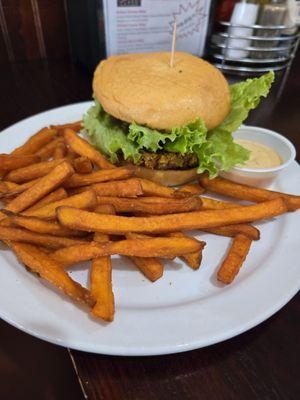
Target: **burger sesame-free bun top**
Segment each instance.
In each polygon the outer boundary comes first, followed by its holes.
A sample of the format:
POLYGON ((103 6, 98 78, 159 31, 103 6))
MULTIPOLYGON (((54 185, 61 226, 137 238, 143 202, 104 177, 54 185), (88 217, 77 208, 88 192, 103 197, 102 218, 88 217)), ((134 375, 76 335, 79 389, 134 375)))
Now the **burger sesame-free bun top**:
POLYGON ((185 125, 200 116, 209 130, 219 125, 230 111, 230 94, 228 84, 220 71, 206 61, 187 53, 181 52, 175 52, 174 65, 172 69, 170 65, 170 52, 164 52, 152 53, 127 54, 110 57, 99 64, 94 74, 93 87, 94 93, 106 112, 119 119, 130 123, 134 122, 155 129, 169 131, 172 127, 185 125))

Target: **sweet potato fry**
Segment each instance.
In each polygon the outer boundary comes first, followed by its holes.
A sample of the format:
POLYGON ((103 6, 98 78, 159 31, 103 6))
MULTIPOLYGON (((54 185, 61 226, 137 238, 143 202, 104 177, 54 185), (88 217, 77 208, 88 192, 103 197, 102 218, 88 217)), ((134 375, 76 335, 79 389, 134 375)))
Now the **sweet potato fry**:
POLYGON ((98 182, 102 182, 127 178, 132 176, 134 172, 133 169, 123 167, 119 167, 121 168, 108 169, 96 171, 89 174, 74 174, 66 183, 64 187, 71 188, 90 185, 98 182))
POLYGON ((9 245, 16 254, 17 258, 31 270, 31 272, 37 273, 40 277, 48 281, 74 300, 84 303, 91 307, 93 306, 95 302, 92 296, 88 290, 84 288, 78 283, 72 280, 66 272, 52 259, 48 255, 44 253, 35 246, 27 244, 14 242, 9 242, 9 245))
MULTIPOLYGON (((174 197, 176 192, 180 192, 175 190, 175 189, 161 185, 146 179, 141 179, 140 177, 140 181, 144 195, 147 196, 165 197, 167 198, 174 197)), ((181 194, 184 195, 184 193, 181 194)))
POLYGON ((92 163, 89 158, 82 156, 74 159, 73 164, 73 166, 76 172, 80 174, 87 174, 92 172, 93 168, 93 167, 92 163))
MULTIPOLYGON (((201 248, 197 251, 186 254, 180 257, 183 261, 185 261, 188 266, 195 270, 199 268, 201 264, 202 258, 202 252, 206 244, 204 241, 199 241, 200 245, 201 243, 201 248)), ((173 232, 168 234, 169 237, 186 237, 185 233, 179 232, 173 232)))
POLYGON ((260 238, 260 231, 255 227, 249 224, 236 224, 234 225, 221 226, 219 227, 213 228, 201 229, 202 231, 222 236, 233 237, 234 237, 239 234, 244 234, 242 235, 246 236, 252 240, 259 240, 260 238))
POLYGON ((95 207, 94 212, 97 213, 102 214, 106 214, 115 215, 116 213, 116 211, 113 205, 111 204, 99 204, 95 207))
POLYGON ((135 265, 144 275, 147 278, 151 281, 154 282, 163 276, 163 266, 159 260, 157 258, 153 257, 147 257, 149 258, 130 256, 132 257, 128 257, 135 265))
POLYGON ((53 158, 54 160, 58 160, 64 158, 64 157, 66 153, 66 148, 64 144, 65 143, 58 143, 54 150, 53 154, 53 158))
MULTIPOLYGON (((162 277, 163 273, 163 266, 161 262, 156 258, 152 257, 136 257, 132 256, 134 257, 128 257, 149 280, 153 282, 162 277)), ((126 235, 127 240, 128 239, 147 239, 151 238, 151 237, 144 235, 134 233, 130 233, 126 235)))
POLYGON ((76 158, 79 158, 79 155, 74 152, 69 148, 67 148, 67 151, 66 158, 68 161, 69 162, 73 164, 76 158))
POLYGON ((80 131, 82 127, 82 122, 80 119, 79 121, 75 121, 75 122, 58 125, 51 125, 50 127, 59 131, 61 131, 67 128, 74 130, 76 132, 80 131))
POLYGON ((11 154, 14 155, 25 155, 36 154, 37 151, 52 140, 57 134, 57 130, 45 127, 46 128, 43 128, 34 135, 29 138, 23 145, 15 149, 11 154))
POLYGON ((225 259, 222 264, 217 274, 217 279, 223 283, 228 284, 232 282, 239 271, 242 265, 246 258, 251 246, 252 240, 245 236, 238 234, 234 239, 225 259))
MULTIPOLYGON (((112 289, 112 269, 111 260, 110 256, 104 256, 93 259, 91 267, 90 280, 90 284, 91 292, 96 301, 96 303, 91 312, 95 316, 109 322, 109 321, 113 321, 115 309, 114 300, 114 295, 112 289)), ((95 233, 94 237, 94 241, 101 243, 105 243, 109 240, 109 236, 104 234, 99 233, 95 233)))
POLYGON ((119 180, 110 182, 106 182, 94 184, 91 187, 96 193, 98 196, 121 197, 135 197, 139 196, 143 194, 142 187, 139 179, 135 178, 124 180, 119 180))
POLYGON ((14 199, 5 207, 7 211, 10 211, 15 213, 20 212, 24 210, 34 204, 65 181, 68 177, 72 175, 74 171, 71 165, 67 162, 63 162, 57 166, 50 172, 39 180, 38 182, 22 193, 14 199))
POLYGON ((56 201, 37 209, 33 210, 27 210, 23 212, 24 215, 33 216, 44 219, 51 219, 55 218, 56 214, 56 208, 63 206, 70 206, 76 209, 90 209, 94 208, 97 204, 97 199, 96 195, 94 191, 90 190, 58 201, 56 201))
POLYGON ((41 160, 44 161, 53 156, 54 151, 55 149, 58 145, 63 143, 63 139, 61 138, 57 138, 55 139, 54 139, 41 148, 36 154, 40 157, 41 157, 41 160))
POLYGON ((0 171, 8 171, 16 169, 30 165, 34 163, 37 163, 41 161, 40 157, 36 155, 30 155, 20 156, 16 155, 16 156, 8 154, 0 154, 0 171))
POLYGON ((214 199, 201 196, 202 204, 202 209, 205 210, 220 210, 232 208, 237 208, 241 206, 240 204, 226 201, 216 200, 214 199))
POLYGON ((273 200, 249 206, 243 206, 235 209, 217 210, 213 210, 157 216, 145 217, 130 217, 107 215, 102 215, 85 211, 80 211, 67 207, 59 207, 56 213, 61 224, 69 228, 90 231, 96 231, 104 233, 117 234, 125 234, 129 232, 160 233, 165 233, 184 230, 209 228, 239 223, 251 222, 257 220, 270 218, 284 213, 288 210, 283 199, 279 198, 273 200))
POLYGON ((9 172, 6 176, 6 180, 18 183, 27 182, 43 176, 49 173, 54 168, 58 165, 64 161, 64 158, 59 160, 46 161, 38 163, 22 168, 17 169, 9 172))
POLYGON ((62 226, 56 222, 52 222, 39 219, 40 218, 18 215, 9 218, 9 220, 14 226, 18 226, 26 229, 30 231, 42 234, 48 234, 56 236, 69 237, 82 236, 83 232, 79 231, 71 230, 62 226))
POLYGON ((81 261, 86 261, 98 257, 116 254, 141 257, 156 257, 167 258, 179 256, 199 250, 201 245, 197 240, 190 238, 170 238, 154 237, 156 238, 142 239, 129 239, 112 242, 102 243, 92 242, 87 244, 68 247, 56 251, 50 256, 62 265, 66 267, 81 261))
POLYGON ((4 195, 10 192, 18 189, 20 185, 16 184, 17 183, 6 181, 0 181, 0 198, 2 194, 3 195, 4 195))
POLYGON ((6 184, 10 184, 10 188, 12 188, 10 190, 0 195, 0 198, 3 197, 7 198, 14 197, 20 194, 38 182, 41 178, 38 178, 21 184, 19 184, 12 182, 8 182, 7 180, 6 184), (11 186, 11 185, 15 185, 15 187, 11 186))
POLYGON ((114 197, 101 197, 97 196, 98 204, 112 204, 115 208, 117 212, 131 212, 138 213, 138 212, 158 215, 163 214, 167 214, 200 210, 202 205, 202 203, 200 199, 192 197, 179 199, 173 198, 165 199, 167 198, 151 197, 128 198, 114 197))
POLYGON ((65 189, 63 188, 59 188, 54 191, 50 193, 37 202, 32 206, 26 209, 28 210, 26 211, 35 210, 44 206, 51 203, 64 199, 68 197, 68 195, 65 189))
POLYGON ((242 200, 253 202, 262 202, 266 201, 280 197, 284 198, 287 205, 289 211, 293 211, 300 208, 300 196, 292 195, 288 194, 250 186, 246 185, 239 184, 226 179, 220 177, 209 180, 207 176, 204 175, 199 178, 199 180, 202 186, 211 191, 225 195, 242 200))
POLYGON ((66 143, 73 151, 81 156, 87 157, 95 164, 102 169, 111 169, 116 167, 111 163, 98 151, 85 140, 78 136, 75 131, 69 128, 65 128, 63 132, 63 136, 66 143))
POLYGON ((205 191, 206 190, 197 183, 193 184, 188 184, 181 186, 178 190, 179 192, 183 192, 195 196, 203 194, 205 191))
POLYGON ((91 314, 108 322, 113 321, 114 317, 115 310, 114 299, 114 295, 112 289, 112 272, 111 259, 108 255, 103 257, 95 258, 92 262, 90 275, 91 283, 90 287, 93 298, 95 298, 96 302, 95 306, 91 309, 91 314))
POLYGON ((77 244, 84 244, 85 242, 80 240, 63 237, 54 236, 50 235, 40 234, 23 229, 0 226, 0 240, 11 240, 19 242, 23 242, 40 245, 49 248, 54 249, 58 249, 64 247, 73 246, 77 244))

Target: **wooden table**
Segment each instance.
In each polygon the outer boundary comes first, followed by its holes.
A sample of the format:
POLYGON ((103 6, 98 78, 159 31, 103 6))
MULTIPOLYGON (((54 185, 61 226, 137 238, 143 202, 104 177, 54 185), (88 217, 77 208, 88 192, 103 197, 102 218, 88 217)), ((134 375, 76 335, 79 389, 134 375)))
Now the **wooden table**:
MULTIPOLYGON (((89 354, 76 351, 71 352, 76 374, 67 350, 31 337, 2 322, 0 324, 0 398, 12 400, 21 399, 70 399, 75 400, 84 398, 80 385, 90 400, 98 399, 105 400, 190 400, 194 399, 211 400, 300 399, 299 367, 300 347, 299 337, 300 333, 299 315, 300 311, 300 299, 299 295, 274 316, 254 329, 228 341, 206 348, 176 355, 137 358, 113 357, 89 354)), ((48 63, 36 62, 0 66, 1 85, 0 98, 0 130, 21 119, 51 108, 89 99, 91 95, 91 74, 73 66, 67 61, 53 61, 48 63)), ((300 151, 300 104, 299 100, 300 86, 299 72, 300 59, 299 56, 279 97, 280 81, 275 86, 269 99, 262 104, 258 111, 253 113, 247 123, 277 130, 291 139, 300 151)), ((287 273, 288 265, 282 265, 282 274, 287 273)), ((300 188, 295 188, 295 192, 300 192, 300 188)))

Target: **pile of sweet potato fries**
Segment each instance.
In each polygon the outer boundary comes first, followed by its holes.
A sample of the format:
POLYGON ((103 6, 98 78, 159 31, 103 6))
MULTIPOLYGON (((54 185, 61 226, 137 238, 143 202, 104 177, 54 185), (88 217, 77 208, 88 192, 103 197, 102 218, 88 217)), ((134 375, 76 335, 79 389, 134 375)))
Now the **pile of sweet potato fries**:
POLYGON ((249 223, 273 217, 300 208, 300 197, 242 185, 220 178, 209 180, 206 175, 199 176, 199 182, 176 189, 135 177, 135 168, 113 166, 99 151, 78 135, 81 128, 80 121, 71 124, 51 126, 42 129, 10 154, 0 154, 0 199, 3 204, 0 214, 0 239, 12 249, 20 261, 32 272, 51 283, 73 299, 85 303, 93 316, 109 321, 113 321, 115 309, 111 275, 112 270, 111 256, 117 254, 128 257, 149 280, 154 281, 162 277, 163 273, 162 259, 172 259, 179 257, 194 270, 199 268, 205 243, 188 236, 184 232, 192 229, 224 236, 232 237, 232 244, 217 274, 218 280, 227 284, 233 281, 246 257, 252 242, 260 238, 259 230, 249 223), (91 260, 90 282, 88 290, 72 279, 65 269, 79 262, 91 260), (255 203, 250 205, 221 201, 201 195, 206 191, 212 192, 255 203))

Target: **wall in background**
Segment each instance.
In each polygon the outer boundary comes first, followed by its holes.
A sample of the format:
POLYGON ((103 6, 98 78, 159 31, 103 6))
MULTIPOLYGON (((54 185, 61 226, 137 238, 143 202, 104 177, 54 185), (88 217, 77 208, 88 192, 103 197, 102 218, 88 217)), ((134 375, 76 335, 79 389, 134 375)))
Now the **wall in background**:
POLYGON ((66 14, 66 5, 65 0, 0 0, 0 63, 5 63, 37 59, 52 59, 69 57, 70 49, 68 38, 68 34, 66 14))

